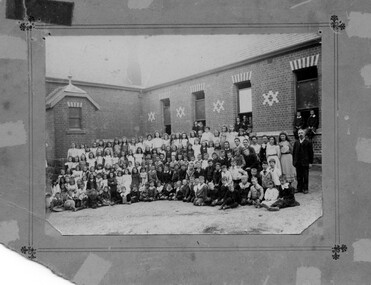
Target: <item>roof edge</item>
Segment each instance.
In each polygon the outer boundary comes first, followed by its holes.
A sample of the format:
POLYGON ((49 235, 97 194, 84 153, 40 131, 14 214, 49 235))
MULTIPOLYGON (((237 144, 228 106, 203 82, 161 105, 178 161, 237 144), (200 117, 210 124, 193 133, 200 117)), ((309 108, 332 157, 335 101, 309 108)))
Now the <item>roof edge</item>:
POLYGON ((152 86, 144 89, 145 92, 151 91, 186 81, 208 75, 226 70, 244 65, 267 59, 274 56, 280 55, 296 50, 309 47, 311 46, 320 45, 321 37, 313 39, 291 46, 280 49, 254 57, 246 59, 242 61, 237 62, 212 69, 185 77, 167 82, 152 86))
POLYGON ((100 110, 101 108, 99 104, 88 94, 87 93, 83 94, 79 94, 71 92, 63 92, 64 93, 58 94, 59 95, 50 102, 46 102, 46 110, 51 109, 60 102, 63 98, 67 97, 84 98, 90 101, 97 110, 100 110))
MULTIPOLYGON (((130 91, 134 91, 139 92, 137 91, 142 91, 145 89, 144 87, 136 86, 113 85, 109 84, 91 82, 74 80, 73 83, 76 85, 92 87, 97 87, 111 89, 123 90, 130 91)), ((64 79, 52 77, 45 77, 45 81, 48 83, 67 84, 69 83, 68 79, 64 79)))

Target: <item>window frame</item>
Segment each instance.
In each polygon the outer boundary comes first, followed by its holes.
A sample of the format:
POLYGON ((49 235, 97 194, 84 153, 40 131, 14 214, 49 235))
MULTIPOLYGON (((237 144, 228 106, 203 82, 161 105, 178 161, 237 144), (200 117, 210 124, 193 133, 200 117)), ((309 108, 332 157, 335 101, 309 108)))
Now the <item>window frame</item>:
POLYGON ((68 124, 69 130, 81 130, 83 129, 82 118, 82 107, 68 107, 68 124), (77 127, 71 126, 71 119, 74 120, 79 120, 79 126, 77 127), (71 116, 71 110, 79 110, 78 115, 74 116, 71 116))
MULTIPOLYGON (((310 110, 314 110, 315 113, 318 118, 319 116, 321 103, 320 100, 320 93, 319 95, 320 89, 320 74, 317 66, 311 66, 313 67, 304 68, 296 70, 293 71, 294 81, 295 106, 295 115, 296 117, 296 112, 301 112, 301 116, 303 117, 304 121, 304 127, 306 127, 307 120, 309 116, 310 110), (298 108, 298 83, 305 82, 314 81, 316 80, 317 82, 317 105, 316 107, 306 108, 298 108), (314 72, 314 67, 316 72, 315 71, 316 77, 308 75, 308 78, 300 80, 298 80, 298 72, 302 72, 306 69, 313 69, 314 72)), ((321 128, 321 120, 319 120, 319 128, 321 128)))
POLYGON ((243 116, 247 116, 248 119, 250 123, 249 128, 252 132, 253 128, 253 98, 252 85, 250 80, 242 82, 240 82, 235 84, 237 91, 237 115, 240 119, 242 121, 243 116), (249 89, 247 88, 251 89, 251 112, 247 112, 241 113, 240 102, 240 90, 243 89, 249 89))
POLYGON ((204 90, 199 90, 201 91, 194 92, 192 93, 194 98, 194 121, 201 122, 202 122, 205 127, 206 123, 206 98, 204 90), (197 118, 197 102, 201 102, 199 101, 204 101, 204 118, 197 118), (203 95, 203 98, 199 99, 196 98, 201 94, 203 95))

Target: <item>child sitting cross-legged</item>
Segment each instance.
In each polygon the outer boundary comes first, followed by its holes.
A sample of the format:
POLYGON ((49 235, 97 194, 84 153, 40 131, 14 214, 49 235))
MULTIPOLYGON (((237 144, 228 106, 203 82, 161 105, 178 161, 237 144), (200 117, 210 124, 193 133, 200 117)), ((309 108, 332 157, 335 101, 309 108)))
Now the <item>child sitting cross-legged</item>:
POLYGON ((169 183, 164 186, 160 195, 160 200, 173 200, 175 196, 173 187, 172 187, 171 183, 169 183))
MULTIPOLYGON (((182 186, 182 182, 181 181, 177 181, 175 184, 175 200, 181 201, 185 198, 185 194, 186 194, 182 186)), ((187 180, 185 180, 186 182, 184 183, 187 183, 187 180)))
POLYGON ((281 183, 278 190, 279 190, 279 194, 278 199, 276 202, 271 205, 271 209, 274 210, 278 210, 283 208, 290 207, 298 206, 300 205, 295 199, 295 189, 288 183, 285 175, 280 176, 280 183, 281 183))
POLYGON ((270 211, 277 211, 277 209, 275 208, 271 208, 272 204, 273 204, 277 201, 279 194, 278 190, 274 187, 274 183, 271 181, 270 181, 267 183, 268 187, 265 192, 264 197, 264 201, 262 201, 260 205, 270 211))
POLYGON ((253 177, 251 181, 252 181, 252 185, 249 192, 247 202, 248 205, 255 205, 256 208, 260 208, 261 207, 260 204, 263 199, 264 195, 264 190, 262 186, 258 184, 258 179, 257 177, 253 177))
POLYGON ((148 202, 155 201, 156 199, 156 190, 155 183, 152 179, 149 183, 145 183, 145 187, 142 192, 141 195, 141 201, 148 202))
POLYGON ((132 188, 130 195, 131 203, 134 203, 139 202, 140 198, 140 192, 138 186, 134 185, 132 188))
POLYGON ((216 187, 215 186, 213 182, 209 182, 208 185, 208 191, 207 196, 210 201, 209 205, 214 207, 217 204, 218 200, 218 188, 216 187))
POLYGON ((194 179, 198 182, 195 183, 197 183, 195 187, 195 196, 194 205, 197 206, 203 206, 205 205, 205 201, 207 197, 207 193, 208 189, 207 185, 205 183, 204 176, 199 176, 201 177, 194 179))
POLYGON ((99 199, 101 203, 102 206, 112 206, 113 204, 113 202, 111 202, 111 196, 109 186, 105 185, 101 191, 99 191, 99 199))
POLYGON ((242 206, 247 205, 248 198, 249 192, 251 185, 251 184, 248 180, 248 175, 244 175, 241 177, 241 181, 239 184, 239 191, 241 202, 240 200, 240 205, 242 206))
POLYGON ((228 188, 226 192, 223 200, 224 200, 220 208, 220 210, 225 210, 230 208, 234 208, 238 207, 239 196, 237 190, 236 192, 233 186, 234 185, 228 185, 228 188))
POLYGON ((212 202, 212 206, 218 205, 222 205, 224 202, 224 200, 226 193, 231 185, 228 184, 228 177, 223 176, 221 180, 222 184, 218 189, 217 192, 217 199, 216 199, 212 202))
POLYGON ((118 190, 119 193, 122 199, 122 204, 126 204, 130 205, 131 203, 131 201, 130 188, 128 188, 125 186, 121 186, 118 190))
MULTIPOLYGON (((195 192, 194 190, 196 186, 197 185, 194 177, 191 177, 189 181, 188 188, 187 186, 185 190, 186 192, 185 201, 183 202, 189 202, 193 203, 195 199, 195 192)), ((184 180, 188 181, 189 180, 184 179, 183 182, 184 180)))

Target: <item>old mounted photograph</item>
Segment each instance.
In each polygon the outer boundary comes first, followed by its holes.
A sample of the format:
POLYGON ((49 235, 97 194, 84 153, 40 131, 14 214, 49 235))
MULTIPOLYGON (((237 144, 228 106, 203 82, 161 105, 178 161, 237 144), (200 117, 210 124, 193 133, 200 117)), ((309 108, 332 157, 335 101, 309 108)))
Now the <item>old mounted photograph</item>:
POLYGON ((321 65, 321 35, 314 33, 272 33, 268 34, 93 36, 51 36, 46 38, 46 72, 45 76, 46 96, 46 209, 48 222, 63 235, 135 235, 160 234, 300 234, 322 216, 321 65))

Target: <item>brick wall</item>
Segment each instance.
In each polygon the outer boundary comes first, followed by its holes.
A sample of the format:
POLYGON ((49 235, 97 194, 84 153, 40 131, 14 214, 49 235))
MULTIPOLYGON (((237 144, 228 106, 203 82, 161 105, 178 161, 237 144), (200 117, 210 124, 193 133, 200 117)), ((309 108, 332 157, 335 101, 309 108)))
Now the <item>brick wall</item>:
MULTIPOLYGON (((164 131, 162 104, 162 99, 170 98, 171 123, 173 132, 189 132, 195 119, 194 98, 190 88, 197 84, 204 84, 206 120, 207 124, 212 129, 218 129, 225 124, 233 124, 237 115, 237 88, 232 81, 232 76, 244 72, 252 72, 251 82, 254 132, 261 133, 267 132, 292 131, 293 121, 296 109, 295 86, 294 87, 295 77, 290 67, 289 61, 321 53, 321 47, 318 45, 272 57, 270 61, 262 60, 243 66, 229 69, 146 92, 127 91, 120 89, 76 85, 84 90, 102 107, 98 112, 85 98, 83 113, 84 134, 72 134, 66 132, 67 115, 68 111, 66 97, 54 107, 55 141, 56 157, 65 157, 68 148, 73 140, 79 143, 91 143, 92 139, 103 138, 111 138, 125 136, 143 135, 154 132, 155 130, 164 131), (263 105, 264 98, 263 94, 270 91, 277 92, 279 102, 272 105, 263 105), (222 101, 224 109, 219 112, 214 111, 214 104, 217 100, 222 101), (179 107, 184 108, 185 115, 180 118, 176 115, 179 107), (148 115, 152 111, 156 120, 150 121, 148 115)), ((47 82, 46 87, 48 94, 62 84, 47 82)), ((319 97, 321 103, 321 59, 318 63, 319 87, 319 97)), ((314 144, 316 154, 320 154, 321 146, 319 135, 314 144)))
MULTIPOLYGON (((97 110, 87 99, 83 99, 71 97, 65 97, 53 108, 55 136, 55 158, 65 157, 68 149, 72 142, 91 144, 93 140, 126 136, 129 137, 142 133, 142 129, 140 116, 139 95, 137 92, 123 90, 75 85, 84 90, 100 105, 101 109, 97 110), (82 126, 85 132, 68 132, 68 109, 67 102, 82 102, 82 126)), ((51 83, 47 83, 47 91, 51 91, 60 86, 60 84, 51 83)), ((48 156, 53 159, 51 151, 48 156)), ((53 129, 48 124, 47 129, 53 129)))
MULTIPOLYGON (((224 124, 233 124, 238 111, 237 108, 237 94, 238 90, 232 81, 232 76, 239 73, 251 71, 252 75, 251 82, 252 90, 253 120, 254 132, 265 132, 283 130, 292 130, 293 122, 296 113, 296 103, 294 81, 295 83, 295 76, 290 67, 289 61, 320 53, 320 45, 308 48, 273 57, 270 63, 266 60, 259 61, 248 65, 219 72, 207 75, 201 77, 147 92, 143 97, 143 111, 144 115, 143 128, 148 132, 152 132, 155 130, 163 130, 163 120, 161 99, 166 98, 170 98, 171 117, 172 129, 175 131, 190 131, 195 118, 194 109, 194 99, 189 87, 201 83, 205 83, 206 122, 212 129, 219 128, 224 124), (263 104, 264 99, 263 94, 271 90, 278 93, 278 97, 279 103, 275 103, 271 106, 263 104), (214 104, 217 100, 224 101, 224 109, 219 113, 213 110, 214 104), (185 115, 181 118, 177 117, 176 109, 180 107, 185 108, 185 115), (148 113, 153 111, 156 115, 156 120, 152 122, 148 120, 148 113)), ((321 80, 321 61, 319 60, 318 66, 319 80, 321 80)), ((319 91, 321 102, 321 87, 319 91)))

